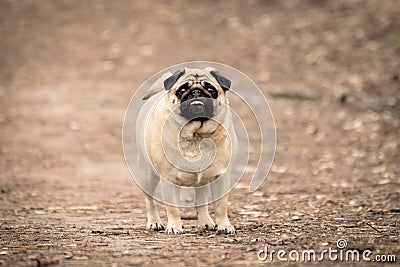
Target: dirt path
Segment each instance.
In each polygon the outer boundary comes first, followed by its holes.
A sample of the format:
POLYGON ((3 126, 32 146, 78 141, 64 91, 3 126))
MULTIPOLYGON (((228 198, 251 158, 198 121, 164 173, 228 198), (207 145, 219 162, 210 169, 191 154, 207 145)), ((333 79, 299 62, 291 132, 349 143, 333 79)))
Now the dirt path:
MULTIPOLYGON (((0 1, 0 204, 0 266, 123 266, 128 265, 163 266, 239 266, 268 264, 257 259, 257 252, 267 246, 272 250, 336 249, 337 239, 346 239, 349 248, 362 252, 370 249, 374 254, 395 255, 400 262, 399 234, 400 188, 400 33, 400 6, 394 1, 259 1, 244 2, 184 1, 161 2, 143 1, 30 1, 0 1), (269 100, 277 127, 277 151, 272 171, 261 189, 252 195, 242 186, 234 190, 230 199, 230 217, 238 232, 236 236, 216 235, 212 232, 198 233, 193 220, 185 220, 186 235, 172 236, 146 231, 143 198, 131 179, 124 162, 121 144, 121 127, 125 109, 134 91, 146 78, 170 65, 193 60, 209 60, 228 64, 244 72, 258 84, 269 100), (312 99, 304 100, 291 92, 311 93, 312 99)), ((343 265, 325 258, 325 265, 343 265)))

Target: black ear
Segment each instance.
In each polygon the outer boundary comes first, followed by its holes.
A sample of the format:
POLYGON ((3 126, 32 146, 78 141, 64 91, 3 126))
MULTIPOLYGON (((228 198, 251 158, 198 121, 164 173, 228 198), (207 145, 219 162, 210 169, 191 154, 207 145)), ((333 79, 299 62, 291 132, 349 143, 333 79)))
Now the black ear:
POLYGON ((218 71, 214 70, 209 73, 217 80, 220 85, 225 91, 230 89, 231 83, 231 81, 225 77, 221 75, 218 71))
POLYGON ((184 76, 185 70, 186 69, 184 69, 176 71, 172 76, 171 76, 165 80, 164 81, 164 86, 165 90, 170 90, 172 87, 183 74, 184 76))

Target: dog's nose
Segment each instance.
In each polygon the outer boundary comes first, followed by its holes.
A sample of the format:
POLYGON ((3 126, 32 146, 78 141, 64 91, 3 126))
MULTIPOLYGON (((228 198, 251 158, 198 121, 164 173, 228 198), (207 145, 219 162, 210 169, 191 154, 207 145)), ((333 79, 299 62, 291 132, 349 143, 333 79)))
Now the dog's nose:
POLYGON ((200 97, 201 95, 201 91, 199 89, 195 89, 192 91, 192 95, 196 98, 200 97))

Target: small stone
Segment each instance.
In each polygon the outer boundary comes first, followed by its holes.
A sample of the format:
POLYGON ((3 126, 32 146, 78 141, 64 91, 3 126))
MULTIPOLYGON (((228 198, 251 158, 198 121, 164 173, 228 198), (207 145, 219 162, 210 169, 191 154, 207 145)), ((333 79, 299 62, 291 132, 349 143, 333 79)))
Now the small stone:
POLYGON ((383 179, 379 181, 376 183, 379 185, 385 185, 391 183, 391 180, 389 179, 383 179))
POLYGON ((257 191, 253 193, 253 195, 259 197, 263 197, 264 195, 264 193, 262 192, 257 191))
POLYGON ((330 199, 326 202, 329 204, 331 204, 336 205, 337 203, 337 201, 333 199, 330 199))
POLYGON ((73 258, 73 254, 69 252, 65 252, 64 259, 69 259, 73 258))
POLYGON ((78 260, 87 260, 90 258, 87 256, 74 256, 73 259, 78 260))
POLYGON ((292 216, 291 219, 293 221, 298 221, 302 219, 300 217, 295 215, 296 216, 292 216))
POLYGON ((306 126, 306 133, 310 135, 313 135, 317 133, 318 131, 318 130, 315 126, 311 125, 310 124, 307 128, 306 126))
POLYGON ((345 122, 342 128, 342 129, 346 131, 360 129, 362 127, 363 123, 363 121, 359 119, 356 119, 352 121, 345 122))
POLYGON ((377 174, 382 173, 386 171, 386 166, 382 165, 382 166, 373 167, 371 171, 372 173, 377 174))
POLYGON ((73 121, 69 123, 69 129, 73 131, 78 131, 80 128, 80 126, 78 122, 74 121, 73 121))
POLYGON ((272 172, 279 173, 286 173, 288 170, 289 169, 284 166, 273 165, 271 169, 272 172))
POLYGON ((260 239, 258 238, 254 238, 253 240, 252 238, 250 242, 252 243, 256 243, 260 241, 260 239))
POLYGON ((35 210, 34 213, 38 215, 41 215, 46 214, 46 211, 42 210, 35 210))

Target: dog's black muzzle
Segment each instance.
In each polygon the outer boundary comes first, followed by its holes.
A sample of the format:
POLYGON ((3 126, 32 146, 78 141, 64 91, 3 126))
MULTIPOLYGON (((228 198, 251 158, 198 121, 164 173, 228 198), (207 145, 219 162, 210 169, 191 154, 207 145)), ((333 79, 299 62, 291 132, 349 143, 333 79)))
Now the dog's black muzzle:
POLYGON ((213 107, 213 100, 210 94, 206 91, 200 88, 193 88, 184 94, 181 99, 180 110, 181 108, 181 115, 190 120, 207 120, 212 117, 214 112, 213 107))

